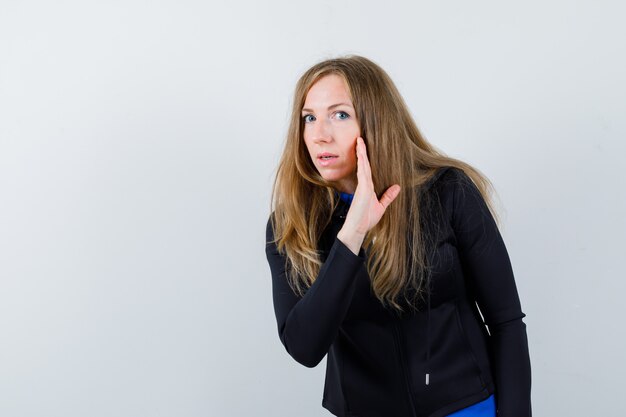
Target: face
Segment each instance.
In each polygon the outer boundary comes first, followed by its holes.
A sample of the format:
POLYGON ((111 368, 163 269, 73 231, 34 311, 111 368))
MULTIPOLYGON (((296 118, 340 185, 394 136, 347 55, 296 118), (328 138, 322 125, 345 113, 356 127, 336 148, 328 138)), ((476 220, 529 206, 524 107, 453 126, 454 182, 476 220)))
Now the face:
POLYGON ((311 160, 322 177, 327 181, 331 182, 337 190, 349 193, 354 193, 357 184, 356 169, 356 140, 360 135, 360 129, 345 81, 339 75, 331 74, 319 79, 310 89, 306 97, 302 112, 304 123, 304 141, 308 150, 311 160))

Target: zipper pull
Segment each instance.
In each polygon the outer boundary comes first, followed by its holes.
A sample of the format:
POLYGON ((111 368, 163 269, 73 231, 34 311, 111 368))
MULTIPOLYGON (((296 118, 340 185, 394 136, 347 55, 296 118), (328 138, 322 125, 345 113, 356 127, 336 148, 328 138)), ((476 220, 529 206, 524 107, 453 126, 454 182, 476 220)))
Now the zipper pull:
POLYGON ((429 385, 429 373, 426 373, 425 376, 425 385, 429 385))

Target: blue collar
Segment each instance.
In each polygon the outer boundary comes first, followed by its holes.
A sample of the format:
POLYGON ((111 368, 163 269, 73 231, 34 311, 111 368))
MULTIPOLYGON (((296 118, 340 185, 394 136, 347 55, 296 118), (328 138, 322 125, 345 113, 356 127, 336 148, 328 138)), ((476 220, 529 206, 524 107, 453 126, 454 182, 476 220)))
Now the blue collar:
POLYGON ((354 194, 346 193, 344 192, 340 192, 339 194, 341 199, 349 204, 351 204, 354 194))

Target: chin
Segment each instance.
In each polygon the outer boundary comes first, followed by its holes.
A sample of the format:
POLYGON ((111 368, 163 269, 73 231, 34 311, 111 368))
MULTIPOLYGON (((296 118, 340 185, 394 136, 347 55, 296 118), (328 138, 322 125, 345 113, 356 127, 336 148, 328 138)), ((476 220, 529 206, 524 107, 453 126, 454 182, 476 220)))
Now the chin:
POLYGON ((322 175, 322 177, 325 181, 333 183, 336 183, 342 179, 343 177, 324 175, 322 175))

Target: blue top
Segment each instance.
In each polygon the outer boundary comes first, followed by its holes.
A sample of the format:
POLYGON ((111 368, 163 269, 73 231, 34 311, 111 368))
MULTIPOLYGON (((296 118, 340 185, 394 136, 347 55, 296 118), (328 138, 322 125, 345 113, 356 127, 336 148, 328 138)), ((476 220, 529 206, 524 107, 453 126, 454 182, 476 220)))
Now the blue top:
MULTIPOLYGON (((493 394, 486 399, 482 401, 448 415, 448 417, 495 417, 496 415, 495 399, 493 394)), ((344 193, 346 192, 340 192, 340 198, 349 204, 352 202, 354 194, 344 193)))
POLYGON ((492 394, 486 399, 482 401, 465 408, 452 413, 447 416, 449 417, 496 417, 496 410, 494 394, 492 394))
POLYGON ((354 194, 344 193, 346 192, 340 192, 340 197, 341 199, 349 204, 351 203, 353 198, 354 194))

